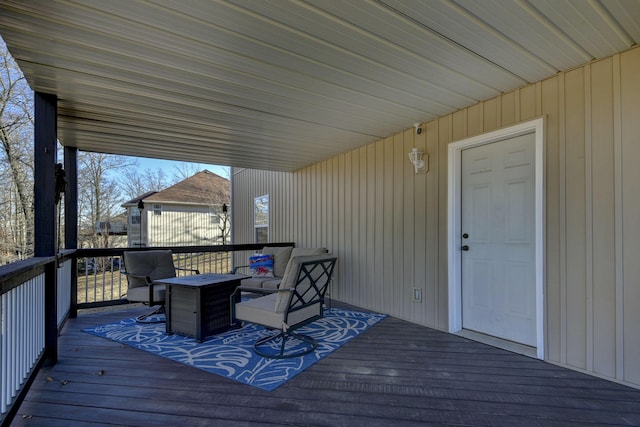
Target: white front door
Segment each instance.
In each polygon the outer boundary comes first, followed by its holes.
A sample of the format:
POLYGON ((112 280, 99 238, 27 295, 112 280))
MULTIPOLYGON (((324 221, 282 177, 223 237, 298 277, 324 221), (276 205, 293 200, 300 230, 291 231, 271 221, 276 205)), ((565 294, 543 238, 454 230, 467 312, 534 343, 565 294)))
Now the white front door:
POLYGON ((462 328, 535 347, 537 338, 536 331, 535 197, 535 133, 531 133, 463 150, 461 154, 461 260, 462 328))

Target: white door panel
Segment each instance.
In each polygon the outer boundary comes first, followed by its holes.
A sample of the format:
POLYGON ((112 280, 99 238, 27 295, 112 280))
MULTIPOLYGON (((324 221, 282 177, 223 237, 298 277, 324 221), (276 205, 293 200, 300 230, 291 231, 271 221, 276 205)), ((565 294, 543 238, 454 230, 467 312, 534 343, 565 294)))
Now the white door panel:
POLYGON ((501 141, 462 150, 462 178, 461 223, 462 235, 461 247, 469 247, 462 254, 462 324, 464 328, 532 346, 536 346, 535 232, 534 214, 535 204, 535 134, 528 134, 501 141))

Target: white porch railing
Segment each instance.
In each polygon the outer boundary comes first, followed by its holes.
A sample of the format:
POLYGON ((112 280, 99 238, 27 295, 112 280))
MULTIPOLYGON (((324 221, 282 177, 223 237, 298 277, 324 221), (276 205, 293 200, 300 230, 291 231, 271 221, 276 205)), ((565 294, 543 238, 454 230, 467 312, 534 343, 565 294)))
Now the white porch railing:
POLYGON ((0 391, 0 414, 6 413, 9 407, 13 402, 31 370, 39 359, 44 349, 44 322, 44 299, 45 281, 43 272, 1 296, 1 316, 2 327, 0 339, 0 381, 2 389, 0 391))
POLYGON ((57 261, 55 257, 29 259, 0 267, 0 422, 3 426, 15 411, 15 406, 22 398, 39 367, 46 358, 51 358, 53 362, 57 357, 57 330, 69 314, 71 305, 71 269, 72 259, 61 257, 61 264, 56 268, 57 261))
POLYGON ((57 326, 60 327, 69 314, 71 302, 71 292, 72 288, 71 284, 72 278, 71 272, 72 266, 72 259, 66 259, 60 263, 57 269, 57 326))

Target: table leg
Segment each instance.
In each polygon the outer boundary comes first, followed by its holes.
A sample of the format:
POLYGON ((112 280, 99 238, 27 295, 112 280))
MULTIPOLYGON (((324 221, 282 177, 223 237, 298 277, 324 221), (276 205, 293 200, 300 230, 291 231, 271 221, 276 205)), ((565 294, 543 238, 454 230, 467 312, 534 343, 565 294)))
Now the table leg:
POLYGON ((171 293, 172 287, 169 285, 165 285, 165 320, 166 318, 165 327, 165 334, 169 335, 173 334, 172 328, 171 317, 171 293))

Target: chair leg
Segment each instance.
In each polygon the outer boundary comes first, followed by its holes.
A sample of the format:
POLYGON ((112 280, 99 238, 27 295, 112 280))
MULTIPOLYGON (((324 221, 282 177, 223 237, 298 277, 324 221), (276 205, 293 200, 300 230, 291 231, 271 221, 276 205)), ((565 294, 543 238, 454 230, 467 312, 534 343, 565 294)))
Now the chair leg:
POLYGON ((280 332, 280 333, 262 338, 254 343, 253 347, 256 354, 266 358, 279 359, 283 359, 303 356, 309 354, 315 350, 318 345, 315 339, 306 335, 289 332, 288 333, 280 332), (308 345, 305 348, 291 353, 285 353, 288 338, 294 338, 308 345), (279 353, 276 354, 267 352, 259 348, 279 339, 281 340, 279 353))
POLYGON ((136 317, 136 322, 141 323, 165 323, 167 319, 161 320, 154 320, 152 321, 147 319, 152 316, 161 314, 165 314, 165 309, 164 305, 161 305, 153 311, 149 313, 136 317))

